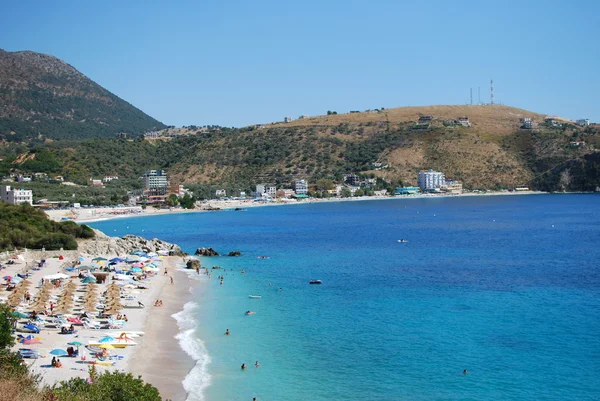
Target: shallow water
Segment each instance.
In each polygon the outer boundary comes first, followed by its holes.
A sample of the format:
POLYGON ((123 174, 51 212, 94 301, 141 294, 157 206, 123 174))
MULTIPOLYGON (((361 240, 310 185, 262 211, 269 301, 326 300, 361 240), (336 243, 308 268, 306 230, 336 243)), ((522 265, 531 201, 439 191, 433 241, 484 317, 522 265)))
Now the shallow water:
POLYGON ((187 311, 186 324, 197 322, 195 329, 182 334, 201 362, 186 380, 191 400, 295 400, 362 400, 597 399, 600 395, 600 278, 599 266, 600 197, 595 195, 541 195, 533 196, 482 197, 351 202, 256 208, 240 211, 159 216, 100 222, 91 224, 111 235, 131 233, 178 243, 188 252, 208 245, 223 253, 240 249, 242 257, 202 258, 203 266, 220 265, 210 280, 198 283, 202 290, 195 307, 187 311), (308 285, 310 279, 323 279, 323 285, 308 285), (225 275, 224 285, 219 285, 218 274, 225 275), (263 299, 248 299, 249 294, 261 295, 263 299), (256 311, 256 315, 244 316, 246 310, 256 311), (403 237, 410 242, 397 243, 403 237))

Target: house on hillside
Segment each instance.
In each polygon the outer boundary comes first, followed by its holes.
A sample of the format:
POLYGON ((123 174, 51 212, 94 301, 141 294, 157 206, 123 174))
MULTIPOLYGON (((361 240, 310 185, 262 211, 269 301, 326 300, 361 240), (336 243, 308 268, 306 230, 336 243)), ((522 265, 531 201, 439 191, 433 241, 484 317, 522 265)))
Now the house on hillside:
POLYGON ((308 184, 306 180, 300 179, 294 181, 293 186, 296 194, 301 195, 307 195, 308 191, 308 184))
POLYGON ((525 117, 520 119, 521 123, 521 128, 524 129, 532 129, 534 124, 532 119, 528 117, 525 117))
POLYGON ((293 119, 293 118, 289 116, 285 117, 284 118, 284 123, 288 123, 294 120, 293 119))
POLYGON ((120 178, 117 176, 110 176, 106 175, 108 176, 103 176, 105 177, 101 180, 105 183, 110 182, 114 180, 118 180, 120 178))
POLYGON ((226 190, 224 189, 216 189, 214 192, 215 197, 226 197, 226 190))
POLYGON ((456 123, 464 127, 471 127, 471 124, 468 117, 466 116, 462 117, 458 117, 456 121, 458 122, 456 123))
POLYGON ((590 120, 588 119, 579 119, 575 121, 575 124, 581 126, 589 126, 590 124, 590 120))
POLYGON ((98 179, 89 178, 87 181, 87 185, 89 186, 96 187, 104 187, 102 180, 98 179))
POLYGON ((17 189, 15 188, 13 189, 9 186, 2 185, 0 188, 0 201, 12 204, 17 205, 24 203, 31 205, 33 204, 32 190, 17 189))

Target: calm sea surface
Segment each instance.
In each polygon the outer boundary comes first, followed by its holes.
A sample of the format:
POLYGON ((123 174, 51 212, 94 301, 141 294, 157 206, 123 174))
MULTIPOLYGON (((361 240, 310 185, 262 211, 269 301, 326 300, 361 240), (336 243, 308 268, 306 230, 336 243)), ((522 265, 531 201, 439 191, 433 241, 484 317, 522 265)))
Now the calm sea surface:
POLYGON ((187 252, 210 246, 223 253, 240 249, 242 257, 202 258, 203 266, 222 266, 194 283, 198 300, 177 317, 184 330, 179 341, 199 362, 184 383, 192 400, 224 401, 237 400, 298 400, 600 400, 600 195, 541 195, 369 201, 253 208, 243 211, 229 211, 124 219, 91 224, 110 235, 136 234, 177 243, 187 252), (309 285, 310 279, 322 279, 323 285, 309 285), (255 311, 256 315, 244 316, 247 310, 255 311), (216 276, 225 275, 223 286, 216 276), (250 295, 262 295, 262 299, 250 299, 250 295))

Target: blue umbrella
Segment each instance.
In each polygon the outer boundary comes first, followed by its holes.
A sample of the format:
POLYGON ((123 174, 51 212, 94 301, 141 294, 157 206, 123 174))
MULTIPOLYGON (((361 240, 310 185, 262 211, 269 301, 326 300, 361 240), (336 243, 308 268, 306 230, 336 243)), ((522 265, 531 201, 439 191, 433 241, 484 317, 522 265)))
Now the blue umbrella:
POLYGON ((112 263, 119 263, 124 261, 125 260, 117 257, 116 258, 110 259, 109 262, 112 263))
POLYGON ((81 282, 85 284, 90 283, 95 283, 97 281, 95 277, 93 276, 88 276, 83 279, 82 280, 81 282))
POLYGON ((115 340, 115 338, 110 336, 106 336, 99 340, 100 343, 105 343, 110 342, 115 340))
POLYGON ((68 355, 68 352, 62 349, 55 349, 51 351, 50 350, 50 354, 57 356, 63 356, 68 355))
POLYGON ((135 267, 131 269, 131 272, 142 272, 142 269, 138 267, 135 267))

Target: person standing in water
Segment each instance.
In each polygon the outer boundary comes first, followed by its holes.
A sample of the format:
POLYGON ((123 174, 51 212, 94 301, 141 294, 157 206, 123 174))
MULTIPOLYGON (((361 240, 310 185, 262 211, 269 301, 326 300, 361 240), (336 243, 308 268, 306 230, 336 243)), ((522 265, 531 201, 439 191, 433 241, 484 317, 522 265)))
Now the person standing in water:
POLYGON ((229 329, 226 329, 225 335, 230 335, 230 333, 229 329))

